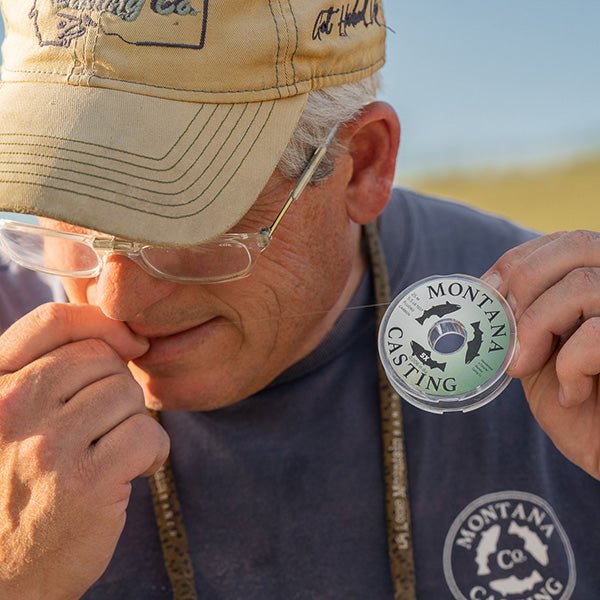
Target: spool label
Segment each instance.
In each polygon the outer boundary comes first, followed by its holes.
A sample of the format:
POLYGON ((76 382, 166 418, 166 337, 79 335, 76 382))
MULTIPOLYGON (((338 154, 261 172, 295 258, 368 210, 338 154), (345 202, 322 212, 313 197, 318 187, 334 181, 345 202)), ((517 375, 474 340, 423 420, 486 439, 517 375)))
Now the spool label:
POLYGON ((462 400, 484 392, 487 387, 492 387, 503 377, 514 348, 514 321, 505 300, 492 289, 479 280, 465 275, 431 277, 416 283, 400 295, 389 308, 380 331, 380 350, 385 368, 398 391, 408 391, 427 400, 462 400))

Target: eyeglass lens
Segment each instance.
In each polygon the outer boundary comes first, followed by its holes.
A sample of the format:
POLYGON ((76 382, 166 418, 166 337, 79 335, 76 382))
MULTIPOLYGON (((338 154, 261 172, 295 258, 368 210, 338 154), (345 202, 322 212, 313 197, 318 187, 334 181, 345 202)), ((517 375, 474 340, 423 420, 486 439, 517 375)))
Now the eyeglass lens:
MULTIPOLYGON (((171 248, 144 246, 138 252, 117 250, 113 252, 128 256, 152 274, 175 280, 188 281, 216 281, 234 279, 242 277, 248 273, 254 259, 260 254, 261 248, 251 235, 246 239, 223 239, 197 246, 186 248, 171 248)), ((15 261, 27 267, 61 275, 77 277, 96 277, 102 268, 102 258, 93 247, 93 242, 62 234, 56 236, 44 230, 33 227, 25 229, 5 227, 0 230, 5 249, 15 261)), ((100 254, 111 253, 111 250, 100 249, 100 254)))
MULTIPOLYGON (((146 264, 159 273, 170 277, 182 279, 204 279, 209 281, 215 279, 231 279, 243 276, 248 272, 252 262, 252 255, 248 246, 235 240, 229 241, 218 241, 188 248, 165 248, 149 246, 145 247, 141 250, 141 256, 146 264)), ((255 254, 259 253, 258 245, 255 254)))
POLYGON ((86 244, 76 239, 60 238, 45 234, 43 230, 30 229, 26 231, 16 229, 4 228, 1 233, 4 244, 13 259, 23 265, 61 274, 72 274, 76 276, 94 276, 99 270, 101 264, 100 259, 94 250, 86 244))

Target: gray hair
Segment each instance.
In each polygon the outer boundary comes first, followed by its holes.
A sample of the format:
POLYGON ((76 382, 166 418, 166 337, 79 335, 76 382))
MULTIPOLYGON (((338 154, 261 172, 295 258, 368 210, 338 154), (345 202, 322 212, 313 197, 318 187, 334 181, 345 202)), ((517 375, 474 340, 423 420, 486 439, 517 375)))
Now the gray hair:
MULTIPOLYGON (((351 121, 361 111, 362 107, 375 98, 379 87, 379 75, 373 75, 362 80, 340 86, 310 91, 304 110, 278 165, 278 169, 283 176, 291 180, 298 179, 316 148, 322 143, 335 125, 351 121)), ((343 149, 335 140, 312 178, 313 183, 326 179, 333 172, 335 159, 343 149)))

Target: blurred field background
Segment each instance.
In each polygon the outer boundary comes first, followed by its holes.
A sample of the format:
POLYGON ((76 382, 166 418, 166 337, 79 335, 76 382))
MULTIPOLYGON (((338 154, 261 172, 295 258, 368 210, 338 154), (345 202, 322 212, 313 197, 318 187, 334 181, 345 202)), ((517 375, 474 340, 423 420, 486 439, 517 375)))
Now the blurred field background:
POLYGON ((600 231, 600 152, 594 154, 536 167, 503 169, 496 171, 477 168, 474 173, 452 172, 425 177, 405 179, 399 176, 399 182, 414 189, 435 195, 457 199, 487 211, 503 215, 539 231, 546 232, 567 229, 591 229, 600 231))
MULTIPOLYGON (((383 0, 388 29, 387 62, 383 70, 382 98, 392 104, 402 120, 402 145, 398 163, 397 183, 440 196, 454 198, 515 220, 541 231, 577 228, 600 229, 600 34, 600 0, 549 1, 541 0, 486 2, 479 0, 423 0, 416 2, 383 0)), ((0 39, 4 36, 0 22, 0 39)))
POLYGON ((402 141, 398 164, 397 183, 436 195, 453 198, 508 217, 540 231, 579 228, 600 230, 600 60, 600 3, 596 0, 575 0, 569 3, 540 0, 504 0, 500 4, 473 0, 424 0, 417 2, 384 1, 388 26, 388 60, 383 72, 383 97, 395 106, 402 123, 402 141))

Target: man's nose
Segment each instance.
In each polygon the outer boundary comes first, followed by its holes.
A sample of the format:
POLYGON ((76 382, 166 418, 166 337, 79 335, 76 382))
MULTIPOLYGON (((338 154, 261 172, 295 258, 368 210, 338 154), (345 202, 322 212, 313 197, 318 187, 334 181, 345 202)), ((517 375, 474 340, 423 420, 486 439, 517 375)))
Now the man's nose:
POLYGON ((104 258, 103 268, 94 285, 88 286, 88 301, 98 306, 106 316, 115 320, 126 321, 132 320, 154 304, 171 294, 180 284, 156 278, 151 275, 133 261, 125 256, 117 254, 112 254, 104 258))

